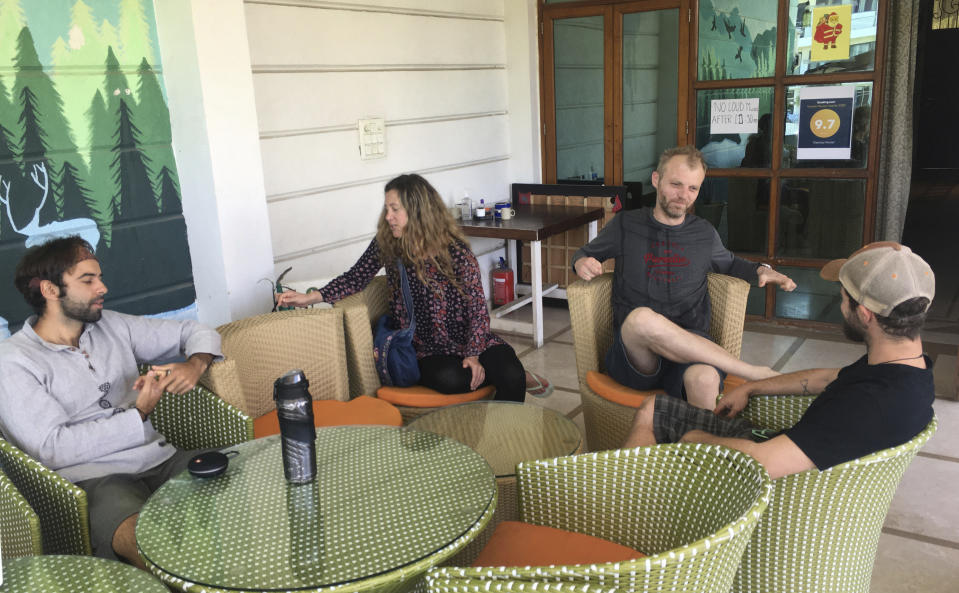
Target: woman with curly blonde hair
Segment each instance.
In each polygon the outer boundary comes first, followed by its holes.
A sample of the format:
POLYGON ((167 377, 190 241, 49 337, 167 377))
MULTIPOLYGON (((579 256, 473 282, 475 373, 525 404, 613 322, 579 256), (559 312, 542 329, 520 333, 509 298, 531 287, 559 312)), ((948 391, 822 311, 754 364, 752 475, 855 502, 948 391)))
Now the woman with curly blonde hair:
POLYGON ((405 267, 412 296, 416 326, 413 340, 421 375, 420 384, 446 394, 469 392, 487 384, 495 385, 497 400, 523 401, 527 384, 526 374, 513 349, 492 332, 477 261, 459 228, 436 190, 419 174, 400 175, 386 184, 384 208, 379 220, 376 236, 356 263, 346 272, 319 290, 305 294, 292 291, 277 294, 277 305, 302 307, 321 302, 334 302, 364 289, 384 266, 391 290, 390 308, 392 321, 408 319, 402 291, 397 260, 405 267))

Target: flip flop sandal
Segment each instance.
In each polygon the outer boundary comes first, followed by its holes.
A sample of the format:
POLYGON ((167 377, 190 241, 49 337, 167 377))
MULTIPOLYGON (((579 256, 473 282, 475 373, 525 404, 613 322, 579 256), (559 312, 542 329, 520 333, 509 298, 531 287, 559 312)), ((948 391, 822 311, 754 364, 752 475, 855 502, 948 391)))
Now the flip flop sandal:
POLYGON ((536 382, 534 385, 526 387, 526 392, 533 397, 541 398, 545 398, 552 394, 554 389, 552 384, 545 378, 537 374, 527 371, 528 375, 536 382))

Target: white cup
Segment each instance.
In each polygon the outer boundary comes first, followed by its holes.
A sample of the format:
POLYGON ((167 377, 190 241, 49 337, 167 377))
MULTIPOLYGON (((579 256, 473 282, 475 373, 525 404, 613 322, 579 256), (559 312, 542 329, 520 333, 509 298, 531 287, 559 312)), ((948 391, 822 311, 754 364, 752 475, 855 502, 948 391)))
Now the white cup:
POLYGON ((503 208, 499 210, 501 218, 503 221, 510 220, 515 214, 515 210, 511 208, 503 208))

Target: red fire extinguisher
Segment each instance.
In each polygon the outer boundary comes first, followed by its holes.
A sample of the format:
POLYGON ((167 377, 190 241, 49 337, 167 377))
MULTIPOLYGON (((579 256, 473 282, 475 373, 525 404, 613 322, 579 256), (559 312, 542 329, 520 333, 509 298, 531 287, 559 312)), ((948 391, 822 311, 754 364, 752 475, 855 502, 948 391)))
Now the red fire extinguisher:
POLYGON ((499 260, 499 266, 492 271, 493 291, 493 304, 497 306, 504 305, 514 300, 514 271, 507 267, 505 260, 501 257, 499 260))

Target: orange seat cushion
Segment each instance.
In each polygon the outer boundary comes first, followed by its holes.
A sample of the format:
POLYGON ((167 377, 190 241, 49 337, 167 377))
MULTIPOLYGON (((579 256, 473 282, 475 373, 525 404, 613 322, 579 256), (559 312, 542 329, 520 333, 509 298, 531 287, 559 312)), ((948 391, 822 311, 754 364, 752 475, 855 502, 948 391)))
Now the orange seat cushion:
MULTIPOLYGON (((324 400, 314 400, 312 405, 314 418, 314 423, 317 427, 330 426, 353 425, 357 424, 398 426, 402 426, 402 418, 399 410, 390 403, 368 396, 362 395, 348 401, 324 400)), ((258 438, 280 433, 276 409, 254 420, 254 437, 258 438)))
MULTIPOLYGON (((638 390, 627 387, 619 383, 607 375, 596 371, 588 371, 586 377, 587 385, 598 395, 609 401, 632 408, 638 408, 648 396, 666 393, 663 389, 638 390)), ((723 384, 723 392, 743 384, 746 380, 734 375, 728 375, 723 384)))
POLYGON ((497 525, 489 541, 474 562, 473 566, 541 566, 586 564, 616 562, 645 557, 642 553, 628 547, 597 537, 544 526, 538 526, 516 521, 505 521, 497 525))
POLYGON ((417 385, 410 387, 394 387, 382 386, 377 391, 377 397, 398 406, 427 408, 432 407, 441 407, 458 403, 472 402, 490 397, 495 390, 494 386, 487 386, 471 392, 458 394, 443 394, 435 390, 422 386, 417 385))

